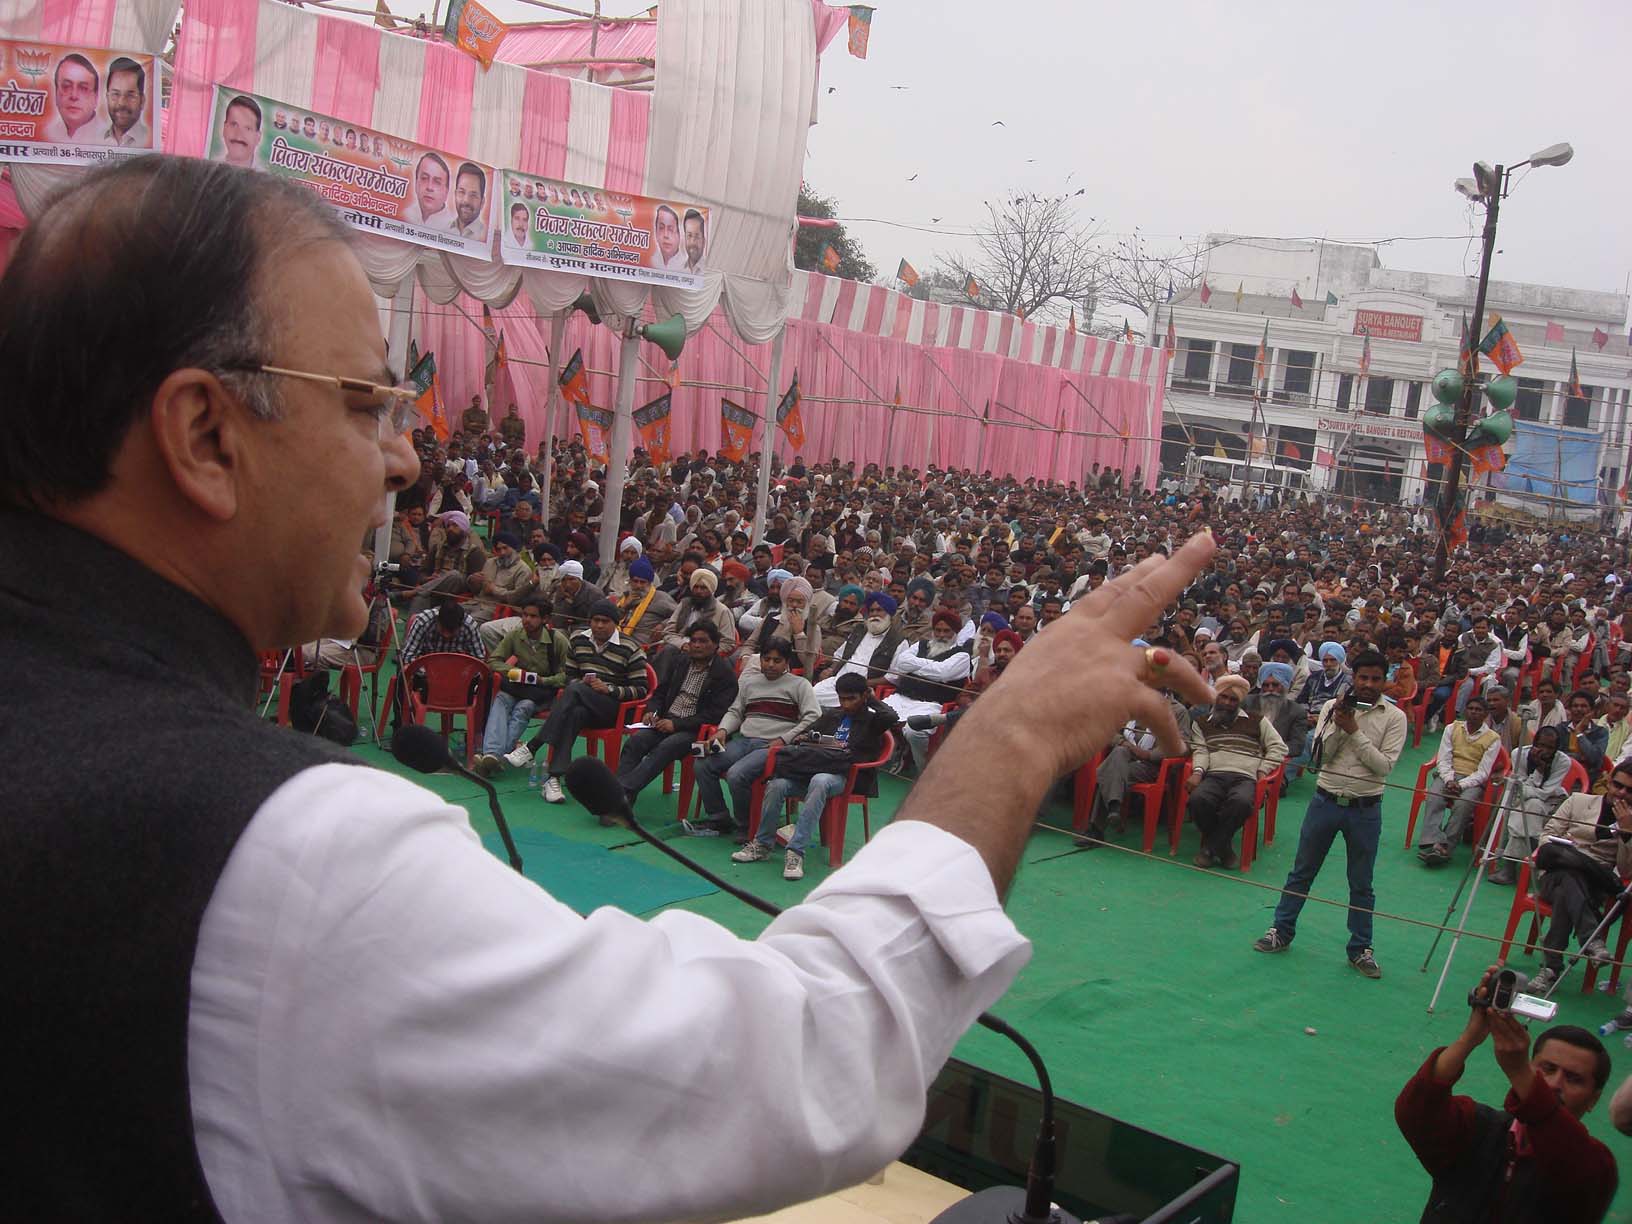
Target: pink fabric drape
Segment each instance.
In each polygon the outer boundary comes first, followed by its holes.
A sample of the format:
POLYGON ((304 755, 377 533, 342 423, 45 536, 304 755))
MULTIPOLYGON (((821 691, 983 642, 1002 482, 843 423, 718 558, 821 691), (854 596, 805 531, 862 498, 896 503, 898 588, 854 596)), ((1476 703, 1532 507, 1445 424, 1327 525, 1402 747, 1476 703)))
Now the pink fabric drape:
POLYGON ((112 31, 115 12, 115 0, 44 0, 41 31, 43 40, 60 43, 99 47, 107 47, 112 31))
POLYGON ((318 26, 312 109, 341 117, 371 115, 379 80, 379 35, 371 27, 349 22, 323 21, 318 26))
POLYGON ((558 179, 564 174, 567 152, 571 86, 566 78, 540 73, 529 73, 525 81, 518 169, 525 172, 558 179))
MULTIPOLYGON (((923 346, 796 317, 790 320, 784 342, 782 391, 796 371, 803 391, 804 456, 915 466, 936 465, 989 469, 995 473, 1079 481, 1092 463, 1151 473, 1160 429, 1160 387, 1154 378, 1138 381, 1162 357, 1146 349, 1136 361, 1129 346, 1108 341, 1083 354, 1086 373, 975 350, 923 346), (1132 376, 1099 375, 1095 361, 1110 360, 1119 367, 1126 351, 1132 376), (903 409, 891 414, 898 387, 903 409), (824 403, 828 399, 880 402, 824 403)), ((723 395, 763 417, 772 345, 742 346, 719 317, 690 338, 679 362, 683 385, 672 397, 674 450, 717 449, 721 438, 719 403, 723 395)), ((421 305, 414 330, 422 349, 435 350, 444 396, 457 413, 482 386, 488 351, 479 327, 480 304, 461 298, 468 320, 452 306, 421 305)), ((493 315, 505 334, 519 406, 533 447, 542 436, 548 388, 548 369, 522 362, 544 362, 548 321, 536 318, 524 297, 493 315)), ((617 340, 610 332, 575 314, 569 322, 560 361, 581 347, 588 370, 591 399, 603 407, 614 403, 617 340)), ((666 362, 655 348, 644 348, 634 402, 638 405, 662 393, 666 362)), ((554 426, 558 437, 576 433, 575 418, 563 408, 554 426)), ((785 460, 795 453, 773 424, 773 446, 785 460)))
POLYGON ((189 0, 177 52, 170 107, 165 114, 163 138, 166 152, 202 157, 207 145, 213 86, 217 83, 241 89, 252 89, 256 32, 256 0, 189 0))
POLYGON ((619 89, 612 96, 608 152, 604 186, 610 190, 639 194, 643 192, 651 95, 619 89))
POLYGON ((468 147, 477 60, 447 43, 426 43, 424 71, 421 89, 417 139, 420 144, 453 152, 463 151, 468 147))

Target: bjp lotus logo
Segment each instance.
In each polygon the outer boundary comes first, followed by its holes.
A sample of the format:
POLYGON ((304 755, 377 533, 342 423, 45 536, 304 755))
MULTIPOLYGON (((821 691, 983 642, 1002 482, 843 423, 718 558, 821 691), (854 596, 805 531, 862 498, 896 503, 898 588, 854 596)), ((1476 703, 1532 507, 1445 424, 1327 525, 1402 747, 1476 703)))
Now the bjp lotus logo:
POLYGON ((17 48, 15 52, 16 69, 20 74, 33 80, 37 80, 46 76, 49 70, 51 57, 49 52, 43 49, 17 48))

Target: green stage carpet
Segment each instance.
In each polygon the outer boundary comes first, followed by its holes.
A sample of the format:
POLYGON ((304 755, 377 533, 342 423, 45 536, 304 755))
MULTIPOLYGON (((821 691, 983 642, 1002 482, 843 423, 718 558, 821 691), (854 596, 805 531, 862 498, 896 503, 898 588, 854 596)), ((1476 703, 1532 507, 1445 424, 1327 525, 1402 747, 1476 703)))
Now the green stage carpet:
MULTIPOLYGON (((1393 1124, 1392 1100, 1431 1048, 1455 1037, 1467 1015, 1461 999, 1496 953, 1497 943, 1464 938, 1436 1015, 1425 1012, 1449 937, 1427 973, 1418 972, 1435 932, 1379 917, 1374 940, 1384 978, 1364 980, 1345 962, 1345 911, 1311 902, 1304 910, 1293 950, 1275 957, 1254 953, 1249 945, 1267 927, 1277 894, 1243 883, 1240 873, 1194 870, 1195 832, 1187 825, 1176 861, 1158 837, 1158 862, 1115 850, 1074 852, 1069 837, 1042 827, 1034 835, 1007 909, 1035 945, 1032 963, 994 1010, 1019 1027, 1043 1052, 1059 1095, 1238 1161, 1243 1168, 1236 1219, 1253 1224, 1402 1224, 1419 1219, 1430 1183, 1393 1124)), ((639 913, 675 903, 750 936, 766 924, 763 916, 690 876, 622 830, 603 830, 574 803, 546 806, 516 770, 502 779, 507 812, 516 828, 547 834, 564 867, 559 876, 541 864, 537 878, 580 910, 605 902, 639 913)), ((1390 789, 1375 879, 1379 910, 1438 923, 1468 861, 1465 847, 1451 867, 1430 873, 1403 844, 1410 793, 1390 789)), ((808 855, 805 881, 783 882, 778 863, 732 865, 729 840, 685 838, 685 848, 702 863, 784 905, 796 902, 828 874, 825 855, 808 855)), ((1306 777, 1281 804, 1277 841, 1262 851, 1246 880, 1278 887, 1290 865, 1311 783, 1306 777)), ((1021 1055, 1000 1038, 976 1028, 961 1042, 959 1056, 1027 1083, 1032 1076, 1021 1055)), ((1580 967, 1563 983, 1559 1021, 1595 1028, 1620 1008, 1619 1000, 1580 992, 1580 967)), ((1607 1097, 1632 1067, 1632 1054, 1616 1035, 1608 1040, 1616 1071, 1588 1127, 1620 1157, 1632 1145, 1608 1124, 1607 1097)), ((1481 886, 1468 932, 1500 937, 1512 899, 1512 888, 1481 886)), ((1498 1105, 1507 1085, 1485 1045, 1470 1064, 1462 1089, 1498 1105)), ((471 809, 477 828, 491 830, 479 789, 456 778, 435 777, 431 788, 471 809)), ((636 808, 654 831, 674 835, 674 800, 652 785, 636 808)), ((1347 899, 1340 841, 1312 890, 1317 897, 1347 899)), ((874 827, 887 820, 906 788, 889 778, 872 810, 874 827)), ((1431 747, 1428 741, 1404 757, 1391 780, 1409 786, 1431 747)), ((1632 1193, 1623 1189, 1608 1219, 1632 1221, 1632 1193)), ((858 807, 849 827, 850 852, 862 841, 858 807)), ((1051 823, 1069 826, 1069 808, 1061 801, 1051 823)), ((1515 950, 1515 961, 1533 972, 1540 962, 1515 950)))

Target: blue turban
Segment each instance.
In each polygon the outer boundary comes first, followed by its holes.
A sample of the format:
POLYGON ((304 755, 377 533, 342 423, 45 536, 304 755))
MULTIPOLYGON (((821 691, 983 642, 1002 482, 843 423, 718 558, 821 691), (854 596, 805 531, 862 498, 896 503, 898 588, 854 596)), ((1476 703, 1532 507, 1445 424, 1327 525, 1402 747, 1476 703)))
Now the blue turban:
POLYGON ((892 616, 896 613, 898 605, 893 598, 881 592, 875 592, 866 596, 863 605, 864 611, 876 606, 888 615, 892 616))
POLYGON ((652 564, 645 556, 640 556, 630 563, 628 570, 628 576, 632 579, 641 579, 649 582, 655 580, 655 572, 652 564))
POLYGON ((1007 619, 995 611, 989 611, 983 615, 980 621, 981 626, 991 626, 997 633, 1006 630, 1011 627, 1007 619))
POLYGON ((836 597, 839 601, 850 595, 854 595, 859 605, 865 598, 865 591, 857 584, 845 584, 838 589, 836 597))
POLYGON ((934 602, 936 592, 934 582, 921 576, 913 579, 907 584, 906 589, 909 596, 915 591, 922 591, 929 602, 934 602))
POLYGON ((493 543, 506 545, 514 551, 519 551, 523 545, 518 533, 502 531, 496 534, 493 543))
POLYGON ((1346 665, 1346 650, 1341 644, 1335 641, 1326 641, 1321 644, 1318 650, 1318 657, 1323 663, 1326 658, 1335 656, 1340 665, 1346 665))
POLYGON ((766 573, 766 580, 767 584, 778 581, 786 581, 792 578, 793 574, 788 570, 780 568, 773 568, 766 573))
POLYGON ((1290 689, 1293 677, 1293 670, 1290 664, 1272 662, 1263 664, 1258 671, 1260 684, 1265 680, 1272 679, 1278 680, 1284 688, 1290 689))

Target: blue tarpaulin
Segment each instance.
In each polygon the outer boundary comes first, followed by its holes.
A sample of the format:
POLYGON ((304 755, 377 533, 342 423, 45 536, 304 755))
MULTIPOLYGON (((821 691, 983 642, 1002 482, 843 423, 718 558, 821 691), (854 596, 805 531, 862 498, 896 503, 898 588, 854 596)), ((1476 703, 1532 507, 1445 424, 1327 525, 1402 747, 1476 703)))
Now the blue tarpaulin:
POLYGON ((1516 421, 1505 472, 1491 474, 1490 483, 1493 488, 1516 494, 1527 494, 1591 505, 1597 501, 1600 439, 1597 435, 1548 426, 1534 422, 1516 421))

